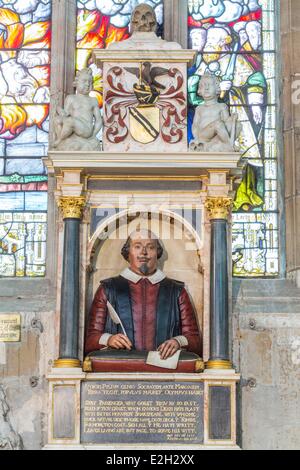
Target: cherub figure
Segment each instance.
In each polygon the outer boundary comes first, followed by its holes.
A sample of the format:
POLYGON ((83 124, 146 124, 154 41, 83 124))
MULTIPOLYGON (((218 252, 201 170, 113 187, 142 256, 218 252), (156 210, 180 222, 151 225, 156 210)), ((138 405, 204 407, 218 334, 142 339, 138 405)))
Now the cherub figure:
POLYGON ((65 102, 64 108, 60 107, 57 108, 57 114, 54 120, 54 129, 56 137, 53 146, 58 150, 100 150, 102 146, 96 137, 103 125, 101 113, 96 98, 90 97, 89 94, 92 88, 92 82, 93 78, 91 69, 86 68, 78 72, 74 82, 77 92, 76 94, 67 96, 65 102))
POLYGON ((218 97, 220 94, 220 86, 217 78, 213 75, 207 73, 200 80, 198 88, 198 94, 203 98, 204 103, 196 107, 195 114, 192 127, 192 131, 194 139, 190 143, 190 150, 194 151, 215 152, 227 152, 236 151, 235 145, 235 141, 241 131, 241 125, 237 120, 237 115, 230 116, 226 103, 218 103, 218 97))

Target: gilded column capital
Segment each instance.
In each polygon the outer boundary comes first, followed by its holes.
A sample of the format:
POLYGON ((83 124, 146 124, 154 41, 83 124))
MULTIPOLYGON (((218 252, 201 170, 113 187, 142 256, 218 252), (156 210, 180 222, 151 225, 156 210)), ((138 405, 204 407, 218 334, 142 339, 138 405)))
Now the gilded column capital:
POLYGON ((208 197, 205 202, 205 207, 208 212, 210 220, 211 219, 227 219, 231 209, 233 200, 229 197, 223 197, 219 196, 221 197, 208 197))
POLYGON ((63 215, 63 219, 70 218, 81 219, 82 217, 83 209, 85 206, 86 202, 86 198, 82 196, 78 197, 70 196, 63 196, 59 198, 58 202, 58 206, 61 210, 63 215))

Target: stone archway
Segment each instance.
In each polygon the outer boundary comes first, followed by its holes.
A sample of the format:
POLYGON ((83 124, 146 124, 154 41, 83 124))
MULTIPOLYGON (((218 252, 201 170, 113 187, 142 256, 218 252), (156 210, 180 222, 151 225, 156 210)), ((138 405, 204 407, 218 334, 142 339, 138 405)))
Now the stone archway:
POLYGON ((120 252, 122 246, 130 233, 137 228, 149 228, 161 239, 164 249, 164 253, 159 263, 159 267, 170 277, 184 282, 193 302, 197 315, 199 326, 203 330, 204 284, 204 273, 202 259, 203 239, 186 219, 172 211, 164 210, 153 213, 148 212, 137 213, 127 209, 107 219, 98 226, 88 246, 88 255, 91 271, 87 285, 87 311, 91 303, 93 296, 101 280, 119 274, 127 265, 126 261, 122 258, 120 252))

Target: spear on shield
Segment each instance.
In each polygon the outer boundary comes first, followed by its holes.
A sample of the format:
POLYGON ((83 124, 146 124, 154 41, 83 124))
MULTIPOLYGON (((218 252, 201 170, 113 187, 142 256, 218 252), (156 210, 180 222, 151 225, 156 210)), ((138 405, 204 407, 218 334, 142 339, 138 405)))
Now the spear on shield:
MULTIPOLYGON (((234 46, 232 54, 225 73, 222 77, 222 81, 233 81, 234 76, 234 72, 237 58, 237 54, 239 47, 239 41, 237 41, 234 46)), ((221 99, 223 99, 225 95, 225 91, 223 90, 220 95, 221 99)))

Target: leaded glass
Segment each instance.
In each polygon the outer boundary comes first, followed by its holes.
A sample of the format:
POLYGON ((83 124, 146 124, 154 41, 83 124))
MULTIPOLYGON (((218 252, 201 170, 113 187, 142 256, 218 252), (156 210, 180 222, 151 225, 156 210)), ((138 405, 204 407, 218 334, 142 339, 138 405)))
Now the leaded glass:
POLYGON ((134 8, 139 4, 146 3, 152 6, 155 10, 158 26, 158 34, 162 34, 163 18, 163 0, 77 0, 77 48, 76 71, 89 66, 93 72, 94 85, 91 95, 97 98, 100 106, 102 106, 102 78, 100 70, 95 67, 91 62, 92 49, 96 48, 105 49, 110 43, 123 40, 129 38, 129 26, 131 14, 134 8))
MULTIPOLYGON (((19 277, 26 276, 44 276, 45 272, 46 227, 47 218, 46 213, 30 212, 22 212, 18 213, 10 212, 0 212, 0 276, 15 276, 19 277)), ((22 192, 17 194, 21 196, 22 192)))
POLYGON ((190 70, 188 86, 189 90, 189 139, 192 138, 191 126, 195 105, 202 105, 203 99, 196 94, 200 78, 206 71, 219 77, 221 88, 220 99, 228 103, 232 113, 236 113, 243 127, 239 142, 243 157, 247 164, 243 180, 238 189, 234 203, 233 224, 233 275, 238 276, 276 276, 279 270, 278 253, 278 224, 276 116, 277 110, 275 28, 275 1, 265 0, 188 0, 188 10, 189 46, 198 51, 196 65, 190 70))
POLYGON ((47 156, 49 125, 51 16, 51 0, 0 0, 0 276, 43 276, 45 271, 46 220, 47 200, 47 176, 41 157, 47 156))

